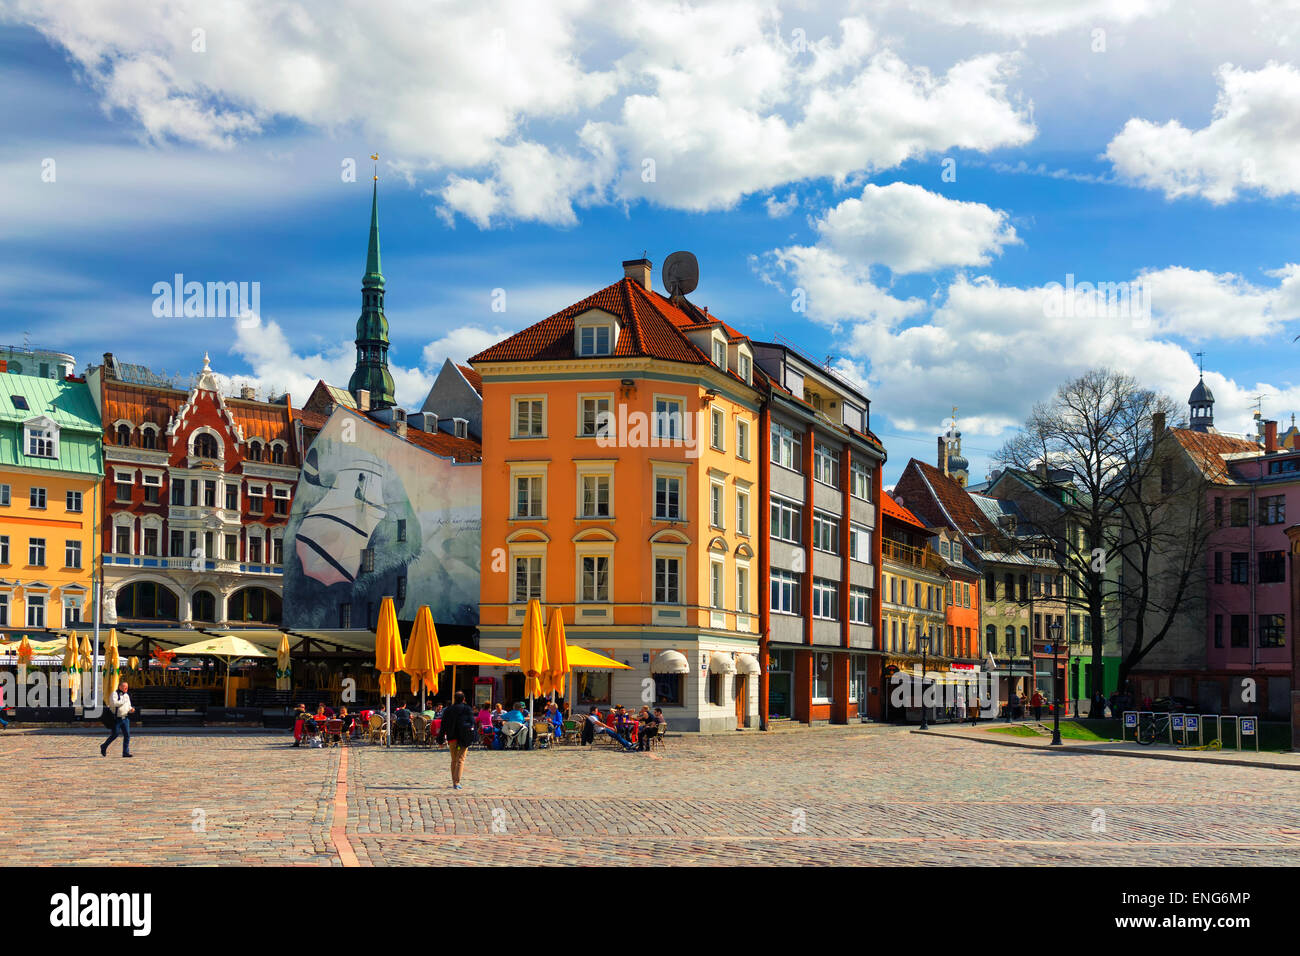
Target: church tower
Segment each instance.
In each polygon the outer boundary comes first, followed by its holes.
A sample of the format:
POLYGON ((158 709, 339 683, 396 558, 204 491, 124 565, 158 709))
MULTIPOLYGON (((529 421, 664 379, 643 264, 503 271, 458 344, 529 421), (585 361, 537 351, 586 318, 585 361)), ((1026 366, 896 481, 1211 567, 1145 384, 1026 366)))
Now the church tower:
POLYGON ((372 195, 372 206, 368 252, 362 290, 362 309, 356 328, 357 365, 347 387, 355 399, 362 390, 369 391, 369 406, 371 410, 395 406, 394 383, 388 368, 387 354, 389 347, 388 324, 384 314, 384 279, 381 272, 377 209, 377 174, 372 195))
POLYGON ((952 422, 946 433, 938 438, 938 467, 948 476, 954 480, 963 488, 967 486, 969 479, 969 461, 961 454, 961 433, 956 426, 956 407, 954 407, 952 422))

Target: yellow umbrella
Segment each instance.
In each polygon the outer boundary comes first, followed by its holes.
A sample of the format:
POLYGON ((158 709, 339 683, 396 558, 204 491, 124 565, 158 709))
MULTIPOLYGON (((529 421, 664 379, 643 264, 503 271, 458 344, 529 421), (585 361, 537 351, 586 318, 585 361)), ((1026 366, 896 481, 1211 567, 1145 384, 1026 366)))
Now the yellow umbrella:
MULTIPOLYGON (((92 653, 89 635, 82 635, 79 651, 79 669, 82 674, 93 674, 94 662, 92 657, 92 653)), ((93 683, 93 677, 91 681, 93 683)))
MULTIPOLYGON (((567 645, 568 665, 570 670, 579 669, 633 669, 629 665, 582 647, 574 645, 567 645)), ((520 663, 518 659, 506 661, 506 666, 519 667, 520 663)))
MULTIPOLYGON (((175 648, 172 652, 176 657, 195 656, 210 656, 224 660, 227 666, 226 683, 224 698, 226 706, 232 706, 229 679, 232 660, 244 658, 267 658, 271 655, 258 646, 247 640, 230 634, 213 636, 201 641, 175 648)), ((115 629, 110 633, 108 654, 112 655, 115 662, 117 650, 115 629)))
POLYGON ((287 632, 283 633, 277 651, 276 690, 291 690, 292 683, 290 650, 290 646, 287 632))
POLYGON ((391 698, 396 692, 396 674, 404 670, 404 657, 396 614, 392 598, 386 595, 382 600, 376 633, 376 666, 380 673, 379 690, 387 699, 387 710, 389 719, 386 723, 386 728, 391 725, 391 698))
POLYGON ((116 629, 112 628, 109 633, 108 641, 104 653, 104 694, 105 700, 115 690, 119 679, 120 662, 116 629))
POLYGON ((427 688, 429 693, 436 694, 438 690, 438 673, 445 667, 438 650, 436 631, 430 609, 426 605, 421 607, 417 613, 405 660, 404 671, 412 677, 411 689, 412 693, 421 693, 423 700, 423 688, 427 688))
POLYGON ((570 668, 567 642, 561 610, 557 607, 553 611, 546 633, 547 656, 549 665, 548 680, 548 692, 552 692, 558 697, 564 697, 566 681, 570 668))
POLYGON ((67 685, 71 699, 75 701, 79 696, 81 684, 80 674, 78 668, 78 651, 76 633, 73 631, 68 634, 64 652, 63 663, 67 685))
POLYGON ((128 668, 133 671, 138 670, 139 668, 139 658, 136 656, 131 656, 128 660, 128 668))
POLYGON ((507 666, 508 662, 502 658, 461 645, 451 645, 439 648, 440 657, 444 667, 451 666, 453 670, 452 690, 454 695, 456 684, 457 671, 459 666, 507 666))
POLYGON ((19 686, 25 688, 27 681, 27 662, 30 661, 33 655, 33 650, 27 636, 23 635, 17 652, 18 668, 18 680, 19 686))
POLYGON ((546 651, 546 643, 543 628, 543 612, 538 599, 531 599, 528 604, 521 632, 520 661, 520 669, 524 672, 525 682, 525 691, 529 698, 527 715, 529 732, 531 734, 534 697, 543 694, 542 683, 549 670, 546 651))

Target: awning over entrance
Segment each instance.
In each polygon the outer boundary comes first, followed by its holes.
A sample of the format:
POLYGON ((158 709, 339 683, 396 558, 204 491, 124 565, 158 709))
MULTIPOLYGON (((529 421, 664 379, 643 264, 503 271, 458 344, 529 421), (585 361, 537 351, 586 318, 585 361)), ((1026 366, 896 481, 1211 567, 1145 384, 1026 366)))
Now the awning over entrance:
POLYGON ((758 674, 760 671, 760 666, 757 658, 753 655, 743 653, 736 656, 735 660, 736 672, 740 674, 758 674))
POLYGON ((651 673, 662 674, 687 674, 691 671, 686 656, 677 651, 667 650, 659 653, 655 656, 651 664, 651 673))
POLYGON ((713 674, 736 674, 736 665, 730 656, 719 652, 713 652, 710 657, 709 668, 709 672, 713 674))

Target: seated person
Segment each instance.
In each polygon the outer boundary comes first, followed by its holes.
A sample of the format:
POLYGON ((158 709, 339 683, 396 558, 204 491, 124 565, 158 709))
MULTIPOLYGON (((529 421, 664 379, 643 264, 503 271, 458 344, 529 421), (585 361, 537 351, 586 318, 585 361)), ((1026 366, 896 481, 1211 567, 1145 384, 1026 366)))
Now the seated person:
POLYGON ((505 720, 505 713, 502 704, 499 702, 495 704, 491 714, 492 723, 498 726, 505 720))
POLYGON ((305 704, 299 703, 296 708, 292 716, 293 722, 293 730, 294 742, 293 746, 297 747, 300 746, 303 735, 306 728, 306 724, 310 716, 307 712, 305 704))
POLYGON ((329 715, 325 704, 322 702, 318 704, 315 713, 311 716, 318 722, 323 722, 329 715))
POLYGON ((354 723, 354 718, 348 712, 346 706, 341 706, 338 717, 342 722, 342 734, 334 734, 333 739, 337 742, 341 742, 341 736, 351 734, 354 723))
POLYGON ((637 746, 637 750, 648 751, 651 745, 651 741, 656 735, 658 725, 661 719, 661 711, 652 714, 647 707, 643 707, 638 717, 640 726, 637 746))
POLYGON ((407 707, 405 701, 399 701, 398 707, 393 713, 393 732, 397 742, 412 738, 412 728, 411 713, 407 707))
POLYGON ((483 704, 478 711, 477 718, 478 724, 482 727, 491 728, 493 723, 492 712, 486 704, 483 704))
POLYGON ((601 722, 597 709, 593 707, 591 711, 587 716, 585 722, 591 729, 593 737, 598 734, 604 734, 611 737, 622 746, 625 752, 633 752, 635 749, 630 742, 620 735, 611 727, 601 722))
POLYGON ((558 707, 554 702, 550 702, 547 706, 545 717, 547 721, 551 726, 553 734, 557 737, 561 735, 563 728, 563 719, 558 707))

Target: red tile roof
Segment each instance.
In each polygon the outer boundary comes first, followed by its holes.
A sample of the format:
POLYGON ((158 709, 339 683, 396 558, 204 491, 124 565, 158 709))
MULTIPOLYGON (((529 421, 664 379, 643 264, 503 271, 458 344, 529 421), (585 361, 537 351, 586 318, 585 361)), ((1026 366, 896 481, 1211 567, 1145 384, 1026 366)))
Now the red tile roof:
POLYGON ((1169 432, 1179 443, 1211 482, 1222 483, 1230 481, 1230 475, 1222 455, 1247 452, 1257 453, 1262 449, 1258 443, 1245 439, 1209 432, 1202 432, 1180 428, 1170 428, 1169 432))
MULTIPOLYGON (((682 330, 715 321, 689 303, 680 308, 666 297, 645 288, 628 277, 619 281, 471 357, 470 363, 560 360, 574 358, 574 318, 595 308, 616 316, 622 327, 614 352, 619 357, 650 357, 697 365, 711 365, 710 357, 695 346, 682 330)), ((725 325, 730 336, 744 338, 725 325)))
POLYGON ((926 525, 909 510, 898 502, 888 493, 883 493, 881 503, 881 511, 883 515, 914 526, 919 529, 926 530, 926 525))
POLYGON ((482 379, 478 372, 467 365, 456 365, 457 368, 481 397, 483 391, 482 379))
POLYGON ((970 536, 997 534, 997 530, 963 487, 936 467, 916 459, 911 459, 896 488, 915 508, 923 507, 915 496, 919 493, 923 494, 921 487, 928 489, 930 495, 949 517, 959 531, 970 536), (910 480, 914 473, 921 481, 910 480))

